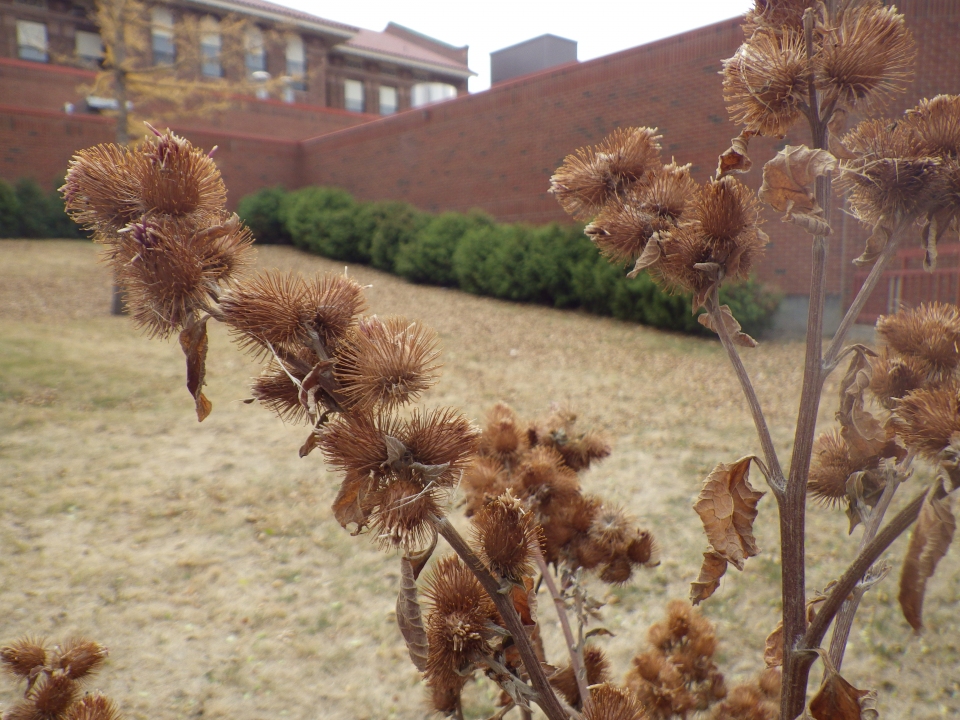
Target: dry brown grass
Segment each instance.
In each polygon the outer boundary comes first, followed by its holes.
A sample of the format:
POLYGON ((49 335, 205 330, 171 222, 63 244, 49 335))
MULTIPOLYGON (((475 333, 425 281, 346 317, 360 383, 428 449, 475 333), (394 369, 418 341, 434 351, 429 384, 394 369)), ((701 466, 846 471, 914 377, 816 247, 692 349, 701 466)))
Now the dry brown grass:
MULTIPOLYGON (((221 327, 213 330, 208 368, 213 415, 199 426, 185 384, 180 348, 138 337, 127 320, 108 317, 109 279, 87 243, 2 241, 0 245, 0 466, 5 487, 0 514, 0 640, 35 631, 57 638, 79 631, 111 647, 112 655, 97 685, 117 699, 129 718, 418 718, 426 715, 416 672, 408 661, 392 616, 398 577, 396 559, 343 532, 329 514, 337 482, 318 456, 296 457, 305 429, 284 425, 264 411, 241 403, 254 367, 233 349, 221 327)), ((360 266, 349 271, 370 287, 371 311, 420 318, 440 331, 446 371, 427 403, 457 405, 476 419, 496 400, 505 400, 524 416, 536 415, 556 400, 578 409, 584 424, 605 428, 614 441, 614 455, 589 474, 584 485, 623 504, 655 531, 664 548, 662 565, 610 594, 606 626, 617 635, 605 643, 619 676, 670 598, 686 596, 706 542, 690 503, 711 466, 758 450, 744 402, 718 344, 586 315, 494 301, 442 289, 418 287, 360 266)), ((882 717, 943 718, 960 714, 960 553, 955 550, 944 559, 928 591, 925 635, 914 638, 895 605, 896 574, 867 596, 854 630, 844 674, 856 685, 878 689, 882 717)), ((759 670, 762 641, 774 624, 778 605, 775 503, 762 499, 757 533, 763 551, 742 574, 731 572, 704 612, 719 625, 721 667, 734 681, 759 670)), ((770 342, 745 355, 780 450, 786 455, 796 406, 802 346, 770 342)), ((810 515, 810 590, 823 586, 854 554, 856 537, 847 541, 843 513, 813 508, 810 515)), ((262 248, 260 265, 308 272, 342 267, 286 248, 262 248)), ((470 692, 476 712, 490 709, 493 692, 481 685, 470 692)), ((827 390, 822 422, 832 419, 836 376, 827 390)), ((902 539, 889 555, 896 566, 906 548, 902 539)), ((552 629, 552 610, 544 603, 541 611, 552 629)), ((547 638, 556 658, 559 638, 547 638)), ((14 698, 7 685, 0 701, 14 698)))

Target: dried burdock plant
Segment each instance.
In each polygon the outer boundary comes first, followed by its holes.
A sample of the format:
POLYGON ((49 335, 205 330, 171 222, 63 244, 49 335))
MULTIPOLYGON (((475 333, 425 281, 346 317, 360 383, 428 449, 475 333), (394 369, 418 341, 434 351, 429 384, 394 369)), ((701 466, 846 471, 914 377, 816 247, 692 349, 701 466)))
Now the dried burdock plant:
MULTIPOLYGON (((584 492, 579 474, 611 452, 603 436, 577 429, 574 414, 561 408, 529 424, 503 404, 492 408, 481 432, 456 410, 410 408, 437 380, 440 363, 437 335, 414 319, 364 316, 363 288, 344 275, 307 278, 271 272, 245 276, 252 257, 250 234, 224 206, 225 189, 211 156, 169 132, 154 133, 135 149, 99 145, 74 157, 63 190, 68 212, 95 235, 126 294, 133 317, 151 336, 177 336, 187 358, 187 386, 201 421, 213 407, 204 394, 209 320, 224 322, 241 348, 267 364, 253 384, 253 398, 285 419, 310 424, 300 456, 318 449, 343 476, 332 511, 339 524, 401 554, 397 620, 411 659, 426 679, 433 710, 462 719, 462 691, 469 678, 484 676, 503 691, 497 719, 538 706, 549 719, 624 720, 700 716, 770 720, 874 717, 874 695, 845 681, 839 671, 860 599, 891 569, 880 555, 919 518, 904 561, 898 597, 908 624, 920 629, 926 586, 955 535, 951 496, 960 484, 960 309, 936 304, 898 313, 879 321, 880 353, 861 345, 843 347, 847 334, 906 236, 917 235, 932 270, 942 236, 960 224, 960 97, 940 96, 922 102, 895 121, 867 117, 842 137, 847 112, 871 113, 901 90, 909 76, 914 44, 899 12, 876 0, 757 0, 744 21, 745 43, 722 67, 729 114, 741 128, 709 181, 694 182, 688 166, 661 162, 660 136, 650 127, 625 128, 568 156, 551 179, 551 191, 569 214, 590 222, 586 233, 609 260, 635 262, 630 276, 646 271, 666 287, 690 292, 701 322, 718 335, 746 397, 759 440, 759 452, 715 465, 695 503, 709 543, 690 595, 695 604, 716 594, 729 564, 751 576, 747 560, 760 552, 753 528, 763 494, 748 479, 751 468, 764 476, 779 510, 782 620, 761 652, 773 669, 727 693, 714 657, 717 642, 710 624, 685 602, 670 603, 666 621, 650 629, 651 649, 638 655, 623 687, 610 686, 602 649, 586 642, 602 605, 589 592, 590 582, 618 585, 659 561, 655 538, 612 502, 584 492), (721 285, 746 278, 763 256, 762 202, 811 236, 812 273, 804 371, 791 460, 783 465, 738 348, 756 346, 718 295, 721 285), (858 262, 872 268, 826 349, 822 343, 834 175, 848 195, 850 212, 873 231, 858 262), (817 597, 806 598, 805 514, 809 498, 846 509, 852 531, 863 527, 855 561, 817 597), (786 146, 765 164, 758 194, 734 176, 750 170, 749 143, 754 135, 781 136, 806 119, 811 143, 786 146), (553 666, 542 652, 537 589, 542 585, 554 604, 570 660, 553 666), (834 428, 818 435, 816 425, 824 382, 848 355, 834 428), (934 465, 937 479, 885 519, 899 488, 922 484, 910 470, 920 460, 934 465), (451 491, 462 486, 475 544, 468 543, 448 519, 451 491), (417 582, 441 536, 456 554, 436 562, 425 585, 423 613, 417 582), (820 656, 825 679, 807 708, 809 672, 820 656), (820 646, 832 625, 829 650, 820 646)), ((52 650, 27 639, 0 652, 8 671, 28 681, 27 697, 9 718, 114 718, 113 706, 90 695, 79 701, 78 680, 97 665, 96 652, 80 644, 52 650)))
POLYGON ((3 716, 5 720, 121 720, 119 710, 111 700, 97 692, 84 694, 84 685, 101 667, 107 656, 107 649, 97 643, 81 638, 73 638, 49 648, 43 639, 26 637, 0 648, 0 665, 7 674, 26 683, 24 697, 3 716))
MULTIPOLYGON (((949 497, 960 481, 956 460, 960 439, 959 310, 935 303, 879 320, 880 353, 860 345, 844 349, 846 336, 905 237, 918 234, 927 271, 935 268, 938 241, 960 222, 960 97, 940 96, 922 102, 895 121, 867 117, 841 138, 848 113, 870 115, 904 89, 915 53, 913 39, 898 9, 878 1, 757 0, 744 21, 745 42, 723 66, 724 95, 731 118, 742 128, 719 160, 716 176, 690 194, 689 205, 677 205, 656 225, 645 201, 657 169, 626 190, 593 195, 590 202, 570 203, 564 184, 571 167, 599 152, 598 147, 578 149, 554 175, 552 188, 565 209, 579 218, 595 217, 586 232, 603 254, 615 262, 637 258, 630 277, 645 269, 662 284, 692 293, 701 323, 717 333, 744 392, 758 434, 760 453, 715 467, 695 505, 710 543, 690 595, 696 604, 716 593, 729 564, 744 570, 746 560, 759 552, 753 532, 761 495, 746 478, 751 465, 763 473, 779 509, 783 607, 779 633, 783 674, 762 679, 765 688, 745 686, 713 710, 713 717, 773 718, 775 702, 782 720, 793 720, 804 713, 810 667, 821 652, 829 677, 809 708, 813 717, 857 717, 874 711, 862 702, 867 696, 838 676, 853 619, 862 596, 889 572, 879 556, 921 515, 901 577, 900 601, 910 625, 920 627, 924 588, 954 533, 949 497), (789 471, 785 472, 738 347, 755 347, 729 308, 719 304, 719 286, 746 276, 761 258, 766 237, 758 227, 760 201, 812 237, 812 270, 804 374, 789 471), (847 195, 850 212, 872 231, 858 263, 872 269, 826 348, 822 342, 833 178, 847 195), (807 616, 804 521, 808 498, 847 510, 851 530, 864 526, 857 558, 821 598, 815 615, 807 616), (750 170, 749 141, 755 135, 782 137, 804 119, 810 130, 810 145, 788 145, 764 166, 762 185, 757 197, 733 176, 750 170), (851 360, 840 386, 838 427, 817 436, 816 423, 824 381, 848 354, 851 360), (898 488, 908 484, 913 462, 922 458, 939 467, 939 479, 883 523, 898 488), (839 696, 857 714, 832 714, 839 696), (828 654, 819 647, 832 623, 833 633, 828 654)), ((658 655, 639 656, 632 678, 643 678, 647 713, 683 716, 696 707, 677 667, 658 655)), ((595 547, 583 542, 585 530, 608 512, 597 504, 581 501, 576 516, 544 518, 547 549, 570 543, 583 568, 598 562, 595 547)), ((617 565, 605 568, 608 579, 618 577, 617 565)))

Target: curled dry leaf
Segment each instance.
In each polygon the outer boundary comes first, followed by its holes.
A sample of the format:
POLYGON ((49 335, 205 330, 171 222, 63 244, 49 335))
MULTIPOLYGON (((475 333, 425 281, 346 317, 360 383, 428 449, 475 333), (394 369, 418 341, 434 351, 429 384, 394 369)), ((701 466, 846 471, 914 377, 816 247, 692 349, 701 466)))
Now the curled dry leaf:
POLYGON ((889 241, 891 233, 888 228, 878 225, 873 228, 872 234, 867 239, 864 252, 852 262, 859 267, 868 267, 873 265, 889 241))
POLYGON ((627 274, 627 278, 634 278, 644 269, 654 266, 659 263, 662 256, 662 241, 658 233, 654 233, 647 242, 643 251, 636 261, 634 268, 627 274))
POLYGON ((923 503, 917 522, 912 534, 903 566, 900 582, 899 601, 905 618, 916 632, 922 628, 922 611, 926 582, 933 575, 939 561, 944 557, 954 536, 956 522, 941 477, 934 484, 923 503))
MULTIPOLYGON (((730 338, 735 344, 743 347, 754 348, 758 345, 757 341, 747 334, 742 332, 740 324, 733 315, 728 305, 722 305, 719 309, 719 313, 727 333, 730 338)), ((698 322, 714 332, 718 332, 716 319, 713 313, 704 313, 698 316, 698 322)))
POLYGON ((205 396, 202 391, 205 377, 205 363, 208 346, 208 340, 206 324, 210 317, 205 315, 203 318, 190 320, 179 336, 179 342, 186 357, 187 375, 187 388, 195 400, 196 410, 198 421, 202 422, 210 413, 212 409, 212 404, 205 396))
POLYGON ((826 652, 817 649, 825 666, 824 676, 820 689, 810 703, 810 715, 816 720, 876 720, 878 716, 875 706, 877 693, 858 689, 845 680, 837 671, 826 652))
POLYGON ((764 493, 754 490, 749 482, 748 476, 750 465, 755 456, 749 455, 729 465, 721 462, 706 479, 694 508, 702 520, 708 539, 714 551, 721 557, 742 571, 745 558, 753 557, 759 552, 752 530, 753 523, 758 513, 757 504, 764 493))
POLYGON ((771 668, 782 666, 783 662, 783 624, 781 620, 770 634, 766 637, 763 656, 766 667, 771 668))
POLYGON ((826 150, 813 150, 805 146, 792 146, 788 145, 764 166, 763 183, 758 194, 760 199, 777 210, 785 213, 781 220, 795 224, 814 235, 825 236, 830 234, 831 230, 815 197, 814 184, 816 178, 836 169, 838 160, 826 150))
POLYGON ((719 156, 719 162, 716 175, 718 179, 732 173, 746 173, 752 168, 752 162, 747 153, 750 138, 757 133, 744 129, 739 136, 731 140, 731 146, 719 156))
POLYGON ((923 267, 926 271, 931 272, 936 268, 937 254, 937 244, 947 229, 953 225, 956 215, 955 209, 947 206, 929 214, 921 230, 921 246, 925 252, 923 267))
POLYGON ((690 601, 695 606, 704 600, 712 596, 719 587, 721 578, 725 573, 728 564, 726 560, 714 551, 707 551, 703 553, 704 559, 697 580, 691 583, 690 601))
POLYGON ((418 598, 416 580, 437 545, 437 535, 434 530, 432 543, 422 552, 412 556, 403 555, 400 560, 401 571, 400 584, 396 608, 398 626, 406 644, 412 662, 421 673, 426 671, 429 655, 429 646, 418 598))
POLYGON ((343 481, 332 507, 334 516, 343 528, 347 530, 350 523, 357 524, 353 534, 357 535, 366 527, 370 514, 370 509, 363 500, 374 489, 374 481, 371 477, 348 472, 343 481))
POLYGON ((853 353, 848 369, 840 384, 840 405, 836 416, 841 425, 841 435, 849 448, 851 459, 858 464, 881 454, 887 444, 887 434, 880 422, 864 409, 864 393, 870 386, 872 375, 872 368, 869 358, 876 357, 876 352, 860 344, 851 347, 846 351, 853 353))

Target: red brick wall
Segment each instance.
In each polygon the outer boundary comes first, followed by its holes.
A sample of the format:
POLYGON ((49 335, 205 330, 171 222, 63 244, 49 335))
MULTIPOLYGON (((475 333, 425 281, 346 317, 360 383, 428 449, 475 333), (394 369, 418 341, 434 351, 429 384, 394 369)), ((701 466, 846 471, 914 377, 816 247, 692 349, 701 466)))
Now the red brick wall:
MULTIPOLYGON (((665 157, 692 163, 695 177, 702 182, 714 172, 716 158, 738 131, 729 123, 721 92, 720 59, 731 56, 743 39, 738 20, 731 20, 599 59, 544 72, 501 85, 486 92, 347 129, 304 142, 304 179, 309 183, 339 185, 364 200, 401 199, 431 211, 482 208, 501 220, 539 223, 568 220, 546 191, 552 171, 577 147, 598 141, 617 126, 646 125, 660 128, 665 157)), ((938 92, 960 92, 960 0, 903 0, 899 4, 918 39, 917 81, 892 113, 938 92)), ((760 277, 790 294, 806 294, 809 274, 809 239, 771 217, 766 228, 772 241, 766 261, 759 267, 760 277)), ((863 235, 853 220, 844 223, 838 210, 833 221, 837 232, 831 247, 830 293, 841 291, 841 246, 849 259, 860 253, 863 235)), ((751 154, 759 163, 768 159, 780 144, 763 138, 752 145, 751 154)), ((757 188, 761 177, 759 166, 743 180, 757 188)), ((799 131, 785 142, 797 144, 807 141, 799 131)))

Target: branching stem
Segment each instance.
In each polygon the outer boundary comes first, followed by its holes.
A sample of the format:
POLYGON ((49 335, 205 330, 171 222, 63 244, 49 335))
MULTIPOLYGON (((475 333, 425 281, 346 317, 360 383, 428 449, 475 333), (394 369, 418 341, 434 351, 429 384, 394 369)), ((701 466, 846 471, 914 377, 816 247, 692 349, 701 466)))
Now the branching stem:
POLYGON ((536 701, 550 720, 568 720, 568 715, 564 710, 557 696, 545 675, 524 627, 510 597, 500 592, 500 581, 491 574, 464 539, 447 519, 433 517, 433 524, 436 529, 477 578, 496 606, 517 648, 537 695, 536 701))
POLYGON ((582 646, 574 637, 567 612, 565 602, 550 573, 549 568, 538 548, 534 553, 535 560, 544 582, 553 600, 568 649, 574 674, 581 700, 581 704, 586 702, 589 695, 585 665, 582 646))

